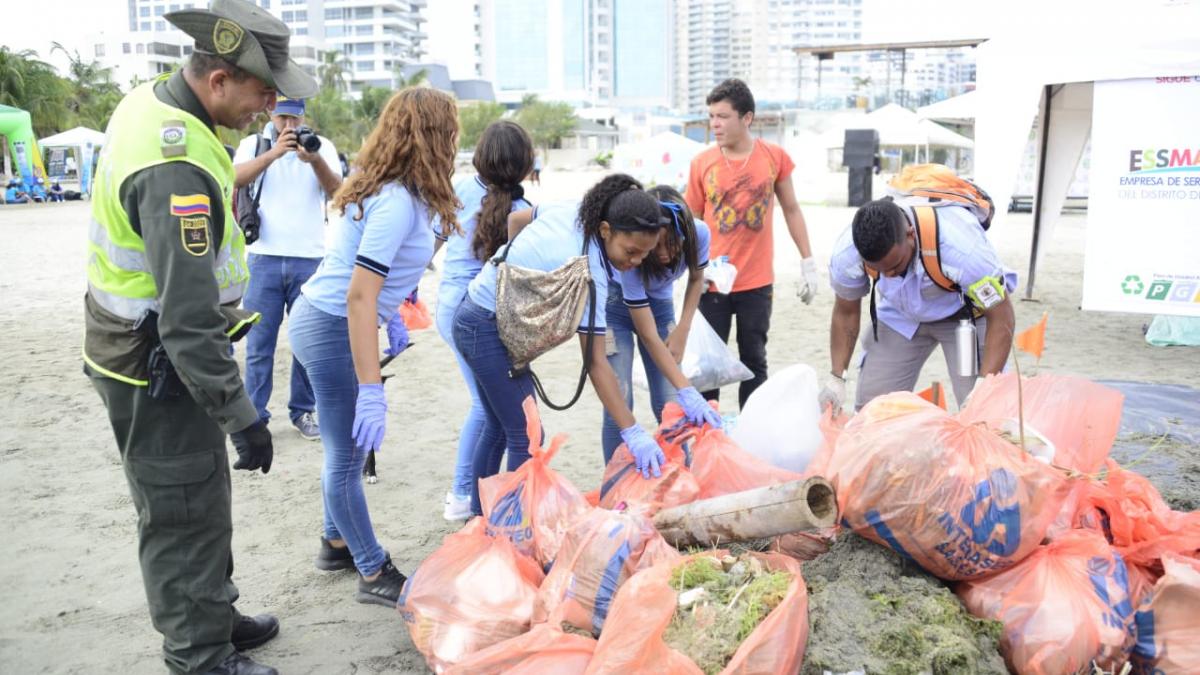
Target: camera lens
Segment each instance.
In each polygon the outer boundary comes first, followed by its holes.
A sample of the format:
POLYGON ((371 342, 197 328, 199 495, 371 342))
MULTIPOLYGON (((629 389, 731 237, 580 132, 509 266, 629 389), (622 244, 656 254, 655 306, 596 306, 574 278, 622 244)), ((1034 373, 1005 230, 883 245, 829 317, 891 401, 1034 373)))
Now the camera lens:
POLYGON ((321 146, 321 142, 319 138, 312 129, 306 126, 298 127, 296 134, 298 144, 308 152, 315 152, 319 150, 321 146))

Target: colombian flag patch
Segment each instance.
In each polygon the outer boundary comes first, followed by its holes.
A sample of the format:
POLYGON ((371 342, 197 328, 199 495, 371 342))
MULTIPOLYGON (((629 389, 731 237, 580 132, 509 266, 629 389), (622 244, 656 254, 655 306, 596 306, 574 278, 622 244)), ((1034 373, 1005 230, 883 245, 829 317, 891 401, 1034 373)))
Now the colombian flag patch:
POLYGON ((208 196, 203 194, 180 195, 170 194, 170 214, 173 216, 206 216, 210 215, 210 200, 208 196))

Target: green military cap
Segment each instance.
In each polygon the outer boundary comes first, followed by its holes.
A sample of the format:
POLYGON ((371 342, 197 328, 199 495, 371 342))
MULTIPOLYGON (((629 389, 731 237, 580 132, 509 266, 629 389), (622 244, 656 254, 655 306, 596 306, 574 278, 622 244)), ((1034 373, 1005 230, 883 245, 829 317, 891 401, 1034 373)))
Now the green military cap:
POLYGON ((252 74, 290 98, 305 98, 317 94, 317 82, 289 57, 290 31, 282 21, 246 0, 212 0, 209 10, 189 9, 167 13, 164 18, 195 39, 195 51, 216 55, 252 74))

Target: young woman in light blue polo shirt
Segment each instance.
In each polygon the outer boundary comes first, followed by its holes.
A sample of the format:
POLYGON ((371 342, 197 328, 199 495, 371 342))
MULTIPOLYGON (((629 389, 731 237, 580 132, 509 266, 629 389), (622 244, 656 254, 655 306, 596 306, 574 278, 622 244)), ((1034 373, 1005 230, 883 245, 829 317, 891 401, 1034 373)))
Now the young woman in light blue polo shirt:
MULTIPOLYGON (((666 402, 677 400, 677 390, 668 374, 655 363, 654 352, 661 343, 668 350, 674 365, 682 359, 692 321, 704 288, 703 269, 708 265, 710 234, 707 224, 695 220, 682 195, 671 186, 657 186, 647 191, 659 201, 663 218, 668 224, 664 226, 655 250, 637 268, 620 272, 615 283, 609 285, 606 312, 608 332, 608 361, 615 373, 627 406, 633 410, 632 372, 635 355, 635 336, 647 377, 652 411, 659 422, 666 402), (681 315, 676 325, 673 298, 673 284, 687 273, 687 282, 681 315)), ((603 415, 602 447, 606 464, 622 441, 618 424, 606 410, 603 415)), ((676 377, 683 379, 681 371, 676 377)))
POLYGON ((462 204, 457 216, 462 232, 451 235, 446 243, 436 311, 436 324, 438 332, 454 352, 471 398, 471 404, 461 428, 452 487, 446 496, 443 515, 446 520, 461 520, 469 517, 473 479, 473 461, 475 445, 485 425, 485 413, 473 375, 462 356, 455 347, 452 331, 454 314, 467 292, 467 287, 488 261, 507 240, 507 222, 510 211, 531 207, 525 199, 521 182, 530 172, 533 162, 532 142, 526 131, 513 121, 496 121, 486 128, 475 148, 473 164, 479 175, 461 178, 456 185, 456 193, 462 204))
MULTIPOLYGON (((605 342, 608 284, 619 272, 636 269, 656 248, 664 223, 659 204, 634 178, 623 174, 608 175, 585 194, 582 201, 554 204, 510 215, 510 234, 514 224, 529 222, 501 251, 507 251, 507 263, 528 269, 551 272, 585 251, 598 305, 590 324, 591 307, 585 307, 579 332, 591 382, 606 410, 612 415, 643 476, 659 475, 664 456, 654 439, 641 428, 626 403, 606 355, 605 342), (591 354, 586 352, 588 332, 600 337, 592 340, 591 354)), ((456 345, 474 376, 485 414, 485 424, 475 446, 472 514, 482 514, 477 482, 498 472, 502 455, 508 450, 508 471, 515 470, 530 457, 522 401, 535 393, 530 374, 514 374, 511 360, 499 336, 496 321, 496 265, 487 263, 468 287, 468 293, 455 315, 453 333, 456 345)), ((650 352, 680 390, 680 399, 689 418, 697 422, 721 423, 718 417, 682 376, 661 339, 650 352), (684 393, 689 388, 694 397, 684 393)))
POLYGON ((343 214, 322 264, 303 287, 289 320, 289 338, 295 354, 309 375, 320 412, 320 431, 325 453, 322 480, 325 529, 316 563, 321 570, 357 569, 359 576, 357 601, 394 607, 405 580, 375 537, 362 486, 362 471, 368 451, 379 451, 384 436, 387 405, 380 370, 378 327, 388 325, 388 354, 397 354, 407 346, 407 335, 396 318, 398 305, 414 290, 433 254, 435 238, 456 230, 457 200, 450 180, 456 148, 457 108, 451 96, 429 87, 402 90, 391 98, 356 160, 356 169, 333 198, 333 207, 343 214), (440 221, 435 231, 432 216, 440 221))

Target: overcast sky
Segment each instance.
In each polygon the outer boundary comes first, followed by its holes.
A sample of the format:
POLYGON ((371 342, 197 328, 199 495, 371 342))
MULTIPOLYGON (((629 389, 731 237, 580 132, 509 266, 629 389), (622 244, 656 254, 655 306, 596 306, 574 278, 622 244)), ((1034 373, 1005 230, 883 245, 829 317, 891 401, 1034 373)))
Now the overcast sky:
MULTIPOLYGON (((1074 30, 1086 30, 1087 16, 1104 11, 1128 11, 1129 6, 1118 0, 864 0, 864 42, 905 41, 989 37, 1009 26, 1024 26, 1049 19, 1048 14, 1055 14, 1074 30)), ((49 55, 51 41, 57 40, 70 48, 78 49, 84 58, 92 58, 87 52, 88 38, 102 30, 121 31, 126 20, 126 2, 122 0, 5 0, 4 17, 0 24, 0 44, 16 50, 28 48, 36 50, 42 58, 64 69, 67 61, 61 54, 49 55)), ((430 0, 430 4, 458 2, 468 4, 474 0, 430 0)), ((1171 3, 1191 0, 1143 0, 1148 2, 1171 3)))

